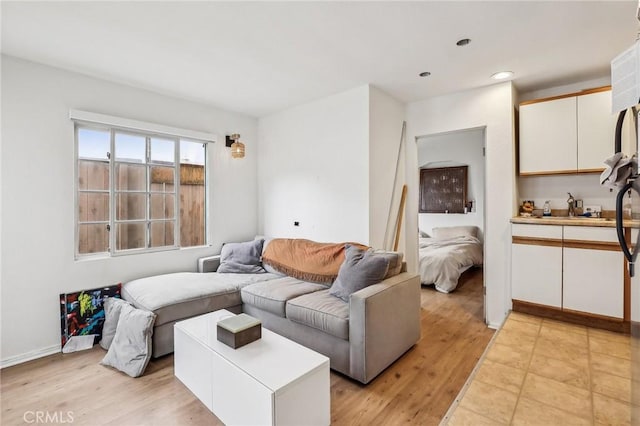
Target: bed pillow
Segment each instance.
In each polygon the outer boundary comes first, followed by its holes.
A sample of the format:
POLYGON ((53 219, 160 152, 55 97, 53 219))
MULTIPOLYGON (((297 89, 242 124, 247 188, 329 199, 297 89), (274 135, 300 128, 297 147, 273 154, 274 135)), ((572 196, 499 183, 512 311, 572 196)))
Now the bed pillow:
POLYGON ((329 293, 348 303, 350 294, 369 286, 381 282, 384 278, 389 267, 389 260, 383 256, 377 255, 370 251, 361 249, 347 244, 345 247, 345 259, 339 270, 337 277, 330 289, 329 293))
POLYGON ((108 350, 110 347, 115 336, 122 308, 125 305, 130 305, 130 303, 120 298, 109 297, 104 300, 104 306, 105 320, 103 326, 102 337, 99 344, 103 349, 108 350))
POLYGON ((432 233, 434 238, 440 239, 457 238, 455 237, 468 236, 477 238, 478 227, 474 226, 456 226, 452 227, 443 227, 433 228, 432 233))
POLYGON ((217 270, 218 273, 262 273, 266 272, 262 266, 261 258, 264 239, 255 239, 257 240, 239 243, 226 243, 222 248, 220 258, 220 265, 217 270))
POLYGON ((145 310, 137 309, 130 305, 123 305, 121 311, 115 336, 111 345, 107 353, 101 362, 102 365, 114 367, 132 377, 138 377, 142 375, 152 355, 152 341, 153 327, 156 317, 155 313, 145 310))
POLYGON ((388 251, 377 249, 371 249, 370 251, 377 256, 381 256, 389 261, 388 271, 384 277, 385 280, 399 274, 401 272, 403 265, 403 253, 399 252, 392 251, 388 251))

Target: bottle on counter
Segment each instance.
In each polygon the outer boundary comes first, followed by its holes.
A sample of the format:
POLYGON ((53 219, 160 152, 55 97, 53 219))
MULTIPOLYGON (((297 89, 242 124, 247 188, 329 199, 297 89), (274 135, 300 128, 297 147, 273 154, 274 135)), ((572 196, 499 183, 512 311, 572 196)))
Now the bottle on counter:
POLYGON ((545 201, 543 209, 543 216, 551 216, 551 212, 550 201, 548 200, 546 201, 545 201))

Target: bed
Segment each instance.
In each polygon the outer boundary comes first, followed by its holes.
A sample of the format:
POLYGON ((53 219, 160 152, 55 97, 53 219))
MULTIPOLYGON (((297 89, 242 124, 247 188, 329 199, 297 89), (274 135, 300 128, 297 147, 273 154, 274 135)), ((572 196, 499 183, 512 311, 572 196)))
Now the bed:
POLYGON ((457 286, 459 278, 463 272, 474 266, 481 266, 483 262, 483 245, 477 237, 477 226, 459 226, 455 227, 434 228, 432 232, 433 237, 419 237, 419 271, 421 279, 421 283, 427 285, 434 284, 437 291, 444 293, 448 293, 454 290, 457 286))

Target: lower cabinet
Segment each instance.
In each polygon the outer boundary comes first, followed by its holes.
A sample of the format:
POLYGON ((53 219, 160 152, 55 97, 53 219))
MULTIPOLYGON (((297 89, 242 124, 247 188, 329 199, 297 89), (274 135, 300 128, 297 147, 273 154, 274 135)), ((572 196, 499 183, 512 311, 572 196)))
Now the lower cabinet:
POLYGON ((562 304, 562 226, 547 226, 519 224, 512 224, 512 298, 518 300, 561 308, 562 304))
POLYGON ((623 318, 624 308, 624 263, 622 253, 618 252, 592 249, 563 248, 563 266, 565 271, 571 271, 563 276, 563 308, 576 311, 580 311, 618 318, 623 318))
POLYGON ((527 302, 579 313, 587 313, 619 319, 624 318, 624 258, 617 244, 616 232, 614 228, 571 226, 512 224, 512 299, 516 301, 527 302))
POLYGON ((512 298, 539 304, 557 307, 562 307, 562 247, 546 247, 537 245, 519 244, 513 244, 512 249, 512 298))
POLYGON ((563 250, 563 309, 585 312, 622 319, 624 315, 624 257, 618 246, 616 232, 614 228, 565 227, 564 233, 563 250))

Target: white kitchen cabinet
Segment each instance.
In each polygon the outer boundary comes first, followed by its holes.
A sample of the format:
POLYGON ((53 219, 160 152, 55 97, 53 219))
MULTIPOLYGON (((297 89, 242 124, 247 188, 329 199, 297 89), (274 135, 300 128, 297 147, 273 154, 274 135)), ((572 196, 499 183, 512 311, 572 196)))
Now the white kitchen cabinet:
POLYGON ((604 160, 614 154, 614 137, 617 114, 612 114, 611 97, 611 91, 603 91, 577 97, 577 123, 578 129, 577 133, 578 147, 577 167, 580 172, 597 171, 604 169, 604 160))
POLYGON ((615 228, 604 227, 512 224, 512 300, 533 303, 561 309, 567 312, 592 314, 619 319, 624 319, 624 295, 625 265, 623 254, 619 249, 615 228))
POLYGON ((546 226, 519 224, 512 224, 512 231, 513 240, 512 249, 512 299, 532 303, 560 308, 562 304, 562 226, 546 226))
POLYGON ((575 96, 556 100, 526 104, 520 106, 519 115, 520 137, 519 141, 520 159, 520 174, 542 174, 575 171, 577 167, 577 137, 576 116, 577 104, 575 96))
POLYGON ((622 252, 601 250, 563 247, 563 267, 565 271, 563 278, 563 309, 585 312, 622 319, 624 312, 624 264, 622 252))
POLYGON ((512 299, 560 308, 562 304, 562 247, 549 247, 525 244, 512 244, 512 299))
POLYGON ((563 174, 582 172, 597 172, 604 168, 603 161, 613 154, 614 147, 613 143, 616 119, 616 115, 611 113, 611 90, 588 91, 586 94, 578 93, 554 99, 530 101, 522 103, 519 110, 519 145, 520 175, 540 175, 563 174))
POLYGON ((624 258, 622 252, 618 250, 616 228, 573 226, 575 227, 565 227, 563 249, 563 309, 585 312, 622 319, 624 315, 624 258))

